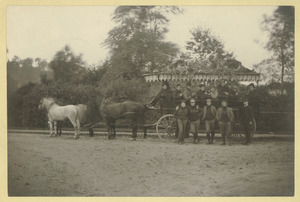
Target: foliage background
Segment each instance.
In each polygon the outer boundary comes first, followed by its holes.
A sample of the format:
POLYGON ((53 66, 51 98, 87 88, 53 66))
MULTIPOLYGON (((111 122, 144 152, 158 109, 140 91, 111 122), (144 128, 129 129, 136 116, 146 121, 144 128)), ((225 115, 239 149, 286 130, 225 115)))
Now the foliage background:
MULTIPOLYGON (((191 39, 186 43, 186 52, 180 52, 176 44, 165 40, 165 35, 168 31, 168 15, 179 15, 184 12, 175 6, 120 6, 115 11, 113 19, 117 24, 108 34, 108 39, 102 44, 111 50, 108 59, 95 66, 88 66, 82 59, 82 55, 76 55, 72 52, 71 47, 67 45, 57 52, 50 62, 40 58, 28 58, 22 59, 16 56, 11 61, 7 60, 7 91, 8 127, 39 128, 44 128, 48 127, 45 111, 38 110, 38 105, 42 97, 49 96, 55 98, 58 104, 62 105, 71 104, 87 104, 89 109, 89 122, 96 122, 101 121, 98 109, 103 96, 111 102, 119 102, 130 100, 148 104, 161 88, 161 83, 146 83, 142 75, 146 72, 171 72, 180 74, 202 72, 217 72, 221 74, 225 72, 247 72, 251 71, 243 66, 241 62, 235 59, 234 54, 225 50, 223 42, 219 37, 212 34, 211 30, 201 27, 197 27, 191 31, 191 39)), ((258 129, 265 131, 284 131, 293 132, 294 128, 294 38, 293 17, 289 13, 290 7, 278 7, 273 16, 266 16, 261 28, 270 33, 270 40, 265 48, 274 52, 274 56, 263 61, 254 67, 257 71, 262 73, 265 84, 257 87, 256 92, 260 105, 258 109, 262 112, 289 112, 291 113, 262 114, 258 122, 258 129), (277 30, 285 26, 290 28, 283 31, 277 30), (271 71, 275 74, 267 73, 271 71)), ((151 112, 147 121, 153 123, 159 114, 151 112)), ((170 82, 173 91, 178 82, 170 82)), ((183 89, 186 82, 181 82, 183 89)), ((244 90, 247 86, 239 86, 244 90)), ((193 85, 199 85, 196 81, 193 85)), ((65 126, 70 126, 67 122, 65 126)))

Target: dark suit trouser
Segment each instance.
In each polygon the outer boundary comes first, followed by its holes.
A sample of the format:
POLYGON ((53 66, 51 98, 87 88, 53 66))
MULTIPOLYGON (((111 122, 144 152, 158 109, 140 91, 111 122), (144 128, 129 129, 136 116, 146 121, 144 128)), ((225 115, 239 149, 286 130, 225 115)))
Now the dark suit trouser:
POLYGON ((231 124, 232 123, 228 122, 219 121, 219 128, 222 135, 223 143, 224 145, 225 143, 225 137, 227 137, 229 141, 229 144, 231 144, 231 124))
POLYGON ((246 138, 246 143, 250 143, 251 141, 251 137, 250 133, 251 133, 252 124, 247 123, 249 122, 245 122, 243 123, 242 124, 243 128, 246 138))
POLYGON ((185 130, 185 138, 189 138, 190 126, 189 121, 187 121, 187 124, 185 130))
POLYGON ((178 136, 178 142, 184 142, 186 128, 187 124, 187 120, 183 120, 177 119, 178 129, 179 129, 178 136))
POLYGON ((214 119, 212 120, 205 120, 205 124, 206 132, 207 136, 206 134, 209 143, 212 143, 214 139, 215 131, 215 121, 214 119))

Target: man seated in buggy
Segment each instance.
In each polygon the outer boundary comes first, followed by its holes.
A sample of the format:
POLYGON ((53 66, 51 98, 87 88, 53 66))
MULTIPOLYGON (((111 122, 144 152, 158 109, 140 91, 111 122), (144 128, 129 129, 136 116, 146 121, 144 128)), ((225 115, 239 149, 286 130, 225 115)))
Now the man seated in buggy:
POLYGON ((162 86, 162 88, 153 99, 150 103, 151 106, 153 106, 157 104, 158 101, 160 105, 161 114, 163 115, 164 114, 173 113, 174 110, 172 109, 173 105, 173 94, 171 90, 168 82, 167 81, 163 81, 162 86))
POLYGON ((201 83, 199 86, 199 88, 196 92, 196 94, 197 104, 202 107, 205 105, 205 101, 209 96, 206 90, 205 89, 205 84, 201 83))
POLYGON ((223 100, 228 98, 229 94, 230 94, 230 90, 224 79, 222 79, 220 84, 219 84, 217 88, 218 88, 218 92, 219 98, 223 100))

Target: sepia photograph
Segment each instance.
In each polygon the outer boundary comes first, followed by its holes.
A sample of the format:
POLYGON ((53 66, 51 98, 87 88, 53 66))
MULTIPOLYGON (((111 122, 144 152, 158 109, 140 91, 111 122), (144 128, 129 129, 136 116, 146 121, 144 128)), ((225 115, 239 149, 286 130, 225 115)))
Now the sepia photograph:
POLYGON ((91 6, 24 6, 10 5, 6 7, 6 54, 7 126, 7 196, 13 197, 176 197, 295 197, 295 5, 269 5, 220 6, 141 5, 91 6))

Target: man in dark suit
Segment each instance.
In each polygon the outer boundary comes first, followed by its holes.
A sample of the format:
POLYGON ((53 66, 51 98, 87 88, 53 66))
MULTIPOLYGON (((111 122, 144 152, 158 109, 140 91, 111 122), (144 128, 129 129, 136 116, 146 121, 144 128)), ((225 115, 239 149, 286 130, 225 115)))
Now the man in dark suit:
POLYGON ((170 89, 169 83, 167 81, 163 81, 162 86, 162 88, 150 103, 151 106, 157 105, 156 104, 158 101, 160 105, 161 112, 162 116, 164 114, 172 113, 173 109, 172 108, 173 94, 171 90, 170 89))
POLYGON ((230 89, 229 88, 226 84, 225 79, 224 81, 222 78, 221 83, 222 84, 218 85, 218 95, 221 100, 226 99, 227 99, 230 93, 230 89))
POLYGON ((199 87, 199 88, 196 93, 196 97, 198 102, 198 105, 202 107, 205 105, 205 101, 207 97, 208 98, 207 92, 205 90, 205 86, 204 84, 200 84, 199 87))
POLYGON ((201 114, 201 110, 199 106, 197 105, 196 104, 196 100, 192 98, 190 101, 189 111, 190 109, 189 118, 189 126, 190 131, 194 136, 194 144, 198 144, 199 142, 198 130, 200 125, 201 114))
POLYGON ((185 99, 184 98, 183 94, 181 90, 181 85, 179 84, 177 84, 176 89, 173 94, 173 101, 177 107, 177 105, 180 105, 181 100, 185 99))
POLYGON ((240 114, 240 118, 239 122, 240 122, 243 128, 246 138, 245 145, 249 145, 251 141, 251 130, 253 129, 254 123, 254 119, 253 110, 248 104, 248 99, 246 99, 243 101, 243 105, 244 105, 241 109, 240 114))

